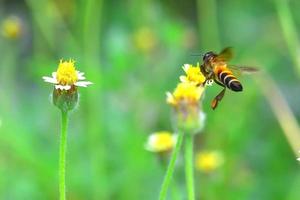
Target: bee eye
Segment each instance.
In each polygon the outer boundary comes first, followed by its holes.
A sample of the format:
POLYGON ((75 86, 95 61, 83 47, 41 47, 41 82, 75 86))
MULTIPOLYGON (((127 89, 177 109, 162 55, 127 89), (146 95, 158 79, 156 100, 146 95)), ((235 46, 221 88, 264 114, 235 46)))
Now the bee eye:
POLYGON ((203 61, 209 60, 208 59, 210 56, 210 52, 206 53, 205 53, 203 57, 203 61))
POLYGON ((205 53, 203 57, 203 61, 207 60, 208 56, 209 56, 208 53, 205 53))
POLYGON ((203 61, 208 61, 211 57, 212 59, 212 56, 216 55, 214 53, 210 51, 210 52, 205 53, 203 57, 203 61))

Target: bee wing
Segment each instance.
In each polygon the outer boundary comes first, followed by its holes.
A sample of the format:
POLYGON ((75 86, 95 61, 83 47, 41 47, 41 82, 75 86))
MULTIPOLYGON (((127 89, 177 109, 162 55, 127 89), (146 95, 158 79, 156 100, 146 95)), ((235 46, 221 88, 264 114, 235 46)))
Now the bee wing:
POLYGON ((238 74, 253 74, 259 72, 259 69, 255 67, 249 66, 232 65, 231 65, 226 66, 235 73, 238 74))
POLYGON ((233 48, 231 47, 227 47, 223 49, 220 53, 220 54, 217 55, 216 59, 219 61, 225 61, 223 62, 231 60, 233 57, 233 48))

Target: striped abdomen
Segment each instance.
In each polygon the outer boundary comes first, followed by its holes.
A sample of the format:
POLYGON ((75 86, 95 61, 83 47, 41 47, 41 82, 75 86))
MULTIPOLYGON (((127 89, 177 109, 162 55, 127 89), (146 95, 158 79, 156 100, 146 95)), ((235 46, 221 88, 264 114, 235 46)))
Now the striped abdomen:
POLYGON ((218 73, 218 77, 219 81, 223 83, 226 87, 234 91, 242 91, 243 89, 243 88, 239 80, 233 75, 231 71, 227 70, 223 70, 218 73))

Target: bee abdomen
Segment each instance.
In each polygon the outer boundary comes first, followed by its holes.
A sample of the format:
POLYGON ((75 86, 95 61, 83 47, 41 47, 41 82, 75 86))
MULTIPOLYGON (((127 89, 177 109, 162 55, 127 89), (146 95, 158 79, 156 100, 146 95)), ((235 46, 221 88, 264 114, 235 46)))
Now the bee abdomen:
POLYGON ((243 89, 243 88, 240 82, 230 71, 226 70, 225 71, 221 71, 218 75, 219 80, 227 87, 232 90, 235 91, 242 91, 243 89))

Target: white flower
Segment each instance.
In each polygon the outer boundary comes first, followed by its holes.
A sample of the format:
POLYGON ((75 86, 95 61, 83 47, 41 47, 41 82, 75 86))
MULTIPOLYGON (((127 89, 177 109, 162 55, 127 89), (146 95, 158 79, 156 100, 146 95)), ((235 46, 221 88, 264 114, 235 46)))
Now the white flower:
POLYGON ((89 81, 82 81, 86 79, 84 76, 84 73, 79 71, 75 70, 74 63, 76 63, 72 60, 68 61, 63 61, 61 60, 58 67, 57 72, 53 72, 51 77, 44 76, 43 78, 45 82, 47 82, 51 83, 55 85, 55 89, 66 90, 70 90, 73 86, 86 87, 91 84, 93 83, 89 81))
POLYGON ((152 134, 148 137, 147 143, 145 145, 145 149, 152 152, 164 152, 172 150, 175 145, 177 141, 177 135, 171 133, 166 131, 159 131, 161 132, 156 132, 152 134))

